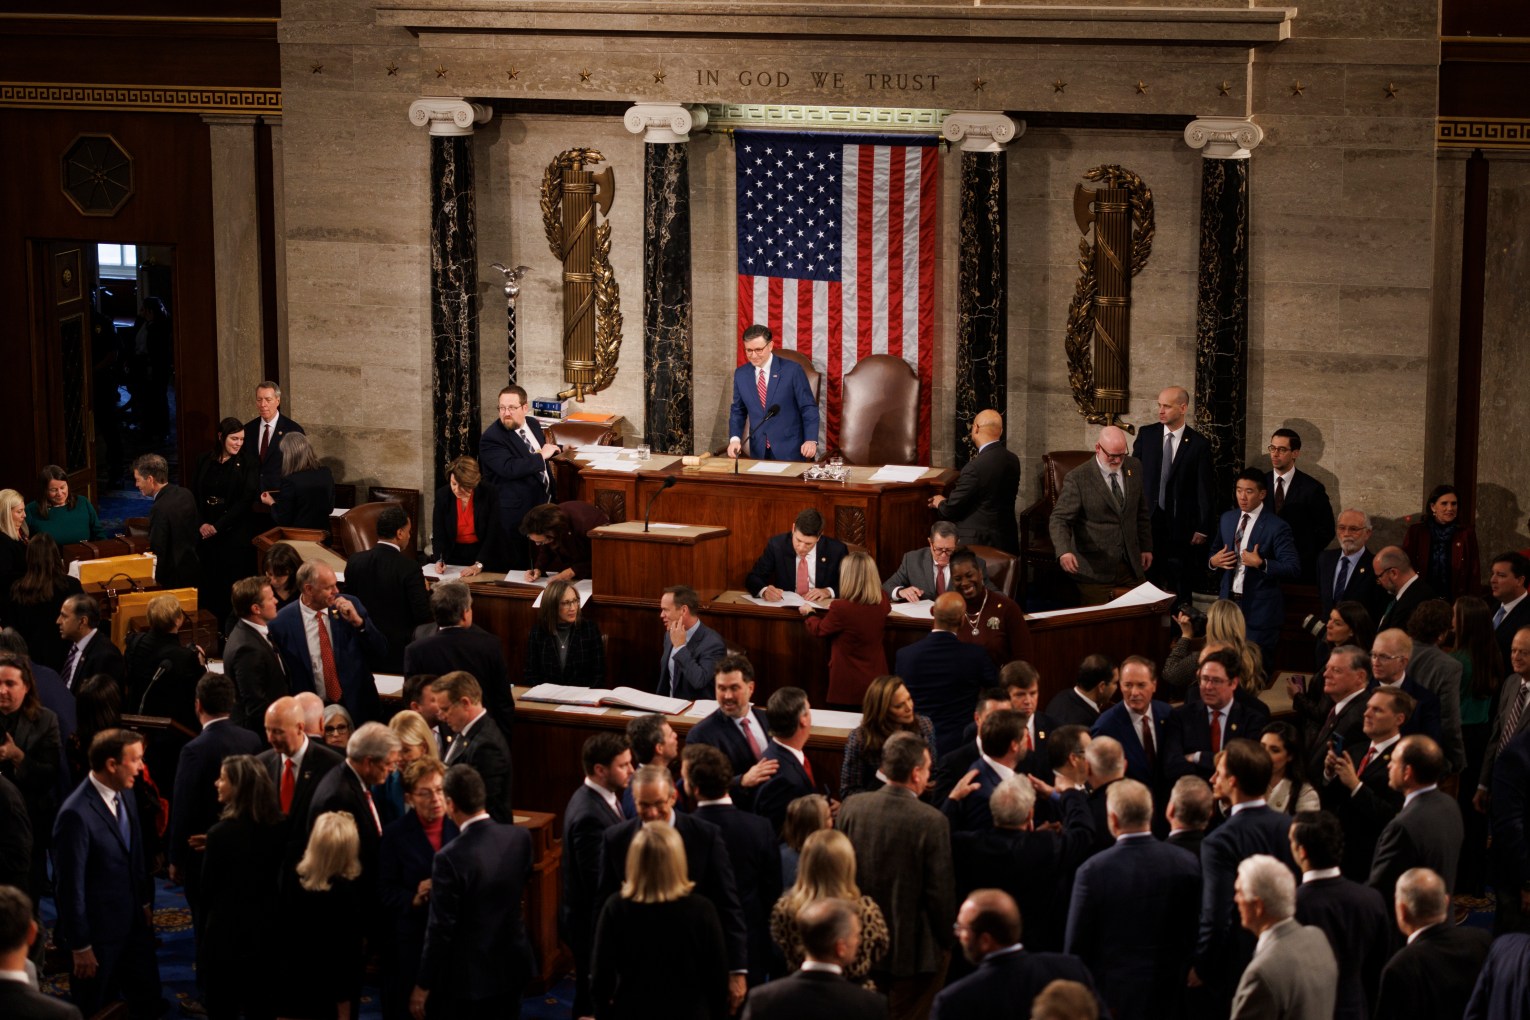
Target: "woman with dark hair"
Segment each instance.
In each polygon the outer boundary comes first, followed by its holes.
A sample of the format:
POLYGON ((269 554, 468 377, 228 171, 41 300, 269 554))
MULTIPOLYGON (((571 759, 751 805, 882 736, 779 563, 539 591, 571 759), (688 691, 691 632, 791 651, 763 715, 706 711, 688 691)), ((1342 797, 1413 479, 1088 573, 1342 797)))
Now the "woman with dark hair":
POLYGON ((197 458, 193 480, 193 491, 200 515, 201 557, 202 568, 198 589, 199 606, 208 610, 221 622, 228 617, 231 610, 231 588, 234 582, 250 574, 252 562, 250 526, 253 500, 258 483, 258 465, 254 456, 244 452, 244 424, 230 416, 219 423, 217 445, 197 458))
POLYGON ((1318 645, 1315 681, 1321 685, 1321 676, 1334 649, 1344 645, 1353 645, 1369 652, 1377 630, 1369 611, 1363 603, 1351 599, 1336 604, 1330 612, 1323 641, 1318 645))
POLYGON ((279 526, 320 530, 328 533, 335 499, 333 474, 329 468, 321 464, 306 435, 302 433, 287 433, 281 441, 282 473, 280 487, 277 493, 264 492, 260 494, 261 501, 271 507, 272 521, 279 526))
POLYGON ((570 501, 557 504, 548 503, 533 508, 527 512, 520 526, 520 532, 527 537, 533 548, 533 566, 526 576, 529 581, 546 575, 554 580, 575 581, 591 577, 591 551, 588 531, 610 523, 606 514, 588 502, 570 501))
POLYGON ((295 601, 302 592, 296 581, 296 574, 304 561, 292 545, 283 542, 274 544, 267 550, 264 565, 264 572, 272 587, 279 610, 295 601))
POLYGON ((860 706, 873 679, 889 672, 883 642, 883 630, 892 606, 882 586, 875 562, 869 554, 856 550, 844 558, 840 571, 839 597, 832 600, 826 613, 806 603, 799 608, 807 630, 812 636, 831 640, 827 703, 839 706, 860 706))
POLYGON ((1418 574, 1440 597, 1451 600, 1463 595, 1475 595, 1480 589, 1480 558, 1474 528, 1469 519, 1463 519, 1458 491, 1453 485, 1441 484, 1430 492, 1422 518, 1408 527, 1402 545, 1418 574))
POLYGON ((913 696, 899 676, 885 675, 874 679, 867 689, 862 705, 862 722, 848 737, 844 750, 840 781, 841 799, 858 792, 874 791, 885 785, 875 776, 881 765, 882 751, 887 739, 899 732, 911 732, 923 738, 929 746, 932 761, 938 760, 932 723, 928 717, 916 714, 913 696))
POLYGON ((31 863, 29 892, 35 902, 46 883, 47 850, 58 805, 57 794, 60 745, 58 717, 41 704, 30 664, 25 657, 3 652, 0 656, 0 773, 20 790, 32 828, 34 849, 31 863))
POLYGON ((7 621, 26 641, 31 660, 55 671, 62 671, 69 644, 61 637, 57 622, 64 602, 70 597, 82 593, 81 583, 67 573, 55 539, 50 534, 36 534, 29 539, 26 549, 26 572, 10 588, 7 621))
POLYGON ((462 579, 471 578, 484 570, 501 571, 506 565, 498 521, 498 500, 492 488, 482 482, 479 462, 471 456, 459 456, 448 467, 448 485, 437 490, 433 509, 432 547, 437 573, 442 573, 448 565, 463 565, 462 579))
POLYGON ((606 686, 604 644, 600 631, 593 621, 582 612, 579 593, 571 582, 556 580, 549 584, 542 596, 536 623, 529 636, 526 656, 527 682, 532 685, 547 683, 597 687, 606 686))
POLYGON ((74 738, 67 750, 74 785, 81 781, 89 770, 88 753, 91 742, 99 732, 121 726, 122 708, 122 690, 117 680, 108 673, 99 673, 81 680, 75 695, 77 725, 74 738))
POLYGON ((1500 648, 1494 636, 1493 619, 1494 611, 1485 600, 1475 596, 1462 596, 1454 602, 1452 632, 1446 638, 1450 655, 1462 664, 1460 691, 1462 735, 1467 760, 1458 792, 1465 832, 1455 888, 1469 895, 1482 895, 1487 865, 1487 827, 1485 815, 1472 807, 1477 785, 1471 779, 1480 775, 1491 731, 1492 710, 1498 701, 1498 692, 1507 672, 1500 648))
POLYGON ((1299 812, 1321 810, 1318 792, 1303 776, 1304 751, 1299 730, 1289 722, 1277 721, 1269 724, 1262 731, 1260 741, 1268 753, 1273 764, 1272 780, 1265 799, 1272 809, 1293 816, 1299 812))
POLYGON ((106 538, 106 532, 99 520, 96 509, 88 499, 71 491, 67 473, 59 465, 47 465, 39 474, 39 498, 25 507, 26 523, 33 534, 49 534, 60 545, 106 538))
POLYGON ((210 1020, 235 1020, 243 1010, 251 1018, 271 1014, 270 978, 273 956, 272 904, 276 898, 280 853, 280 816, 276 787, 265 768, 251 754, 226 757, 216 782, 217 799, 222 808, 219 819, 204 836, 201 879, 203 907, 202 942, 198 955, 198 975, 205 990, 205 1002, 210 1020))

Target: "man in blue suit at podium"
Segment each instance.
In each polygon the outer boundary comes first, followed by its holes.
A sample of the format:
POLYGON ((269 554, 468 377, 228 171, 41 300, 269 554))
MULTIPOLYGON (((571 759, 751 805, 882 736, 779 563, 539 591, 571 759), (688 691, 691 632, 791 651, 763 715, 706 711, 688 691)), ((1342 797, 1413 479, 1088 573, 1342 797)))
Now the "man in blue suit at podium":
POLYGON ((737 458, 741 453, 743 431, 746 421, 750 425, 749 455, 756 459, 795 460, 799 458, 810 461, 816 459, 819 412, 814 395, 800 366, 783 358, 773 357, 773 334, 767 326, 757 324, 746 328, 743 338, 744 350, 748 363, 735 368, 732 405, 730 411, 728 456, 737 458), (780 408, 768 421, 764 421, 773 406, 780 408))

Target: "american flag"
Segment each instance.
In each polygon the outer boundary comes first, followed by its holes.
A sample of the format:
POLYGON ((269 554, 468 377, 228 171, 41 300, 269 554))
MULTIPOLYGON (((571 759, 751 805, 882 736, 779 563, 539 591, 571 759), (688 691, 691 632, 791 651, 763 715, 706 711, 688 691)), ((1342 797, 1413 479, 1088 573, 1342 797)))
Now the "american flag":
POLYGON ((934 139, 818 133, 794 133, 740 130, 735 133, 737 171, 738 363, 743 365, 742 333, 756 322, 770 326, 778 345, 807 356, 826 377, 826 441, 836 447, 840 422, 842 379, 862 357, 879 352, 903 358, 920 379, 919 460, 928 464, 933 343, 938 148, 934 139))

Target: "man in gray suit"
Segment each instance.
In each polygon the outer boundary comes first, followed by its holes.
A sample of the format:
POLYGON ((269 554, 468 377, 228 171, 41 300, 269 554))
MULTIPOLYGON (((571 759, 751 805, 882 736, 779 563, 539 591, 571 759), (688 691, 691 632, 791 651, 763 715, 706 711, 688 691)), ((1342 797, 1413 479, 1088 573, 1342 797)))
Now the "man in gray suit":
POLYGON ((659 665, 656 692, 662 695, 690 700, 710 698, 713 694, 713 665, 727 654, 725 642, 718 633, 702 624, 699 618, 700 599, 697 593, 689 586, 677 585, 665 589, 660 601, 660 616, 666 631, 659 665))
POLYGON ((1050 535, 1062 569, 1075 577, 1086 604, 1099 604, 1110 601, 1112 587, 1141 583, 1152 560, 1151 510, 1144 488, 1140 462, 1127 454, 1127 438, 1122 429, 1109 425, 1100 431, 1092 460, 1067 473, 1049 522, 1050 535))
POLYGON ((1513 672, 1502 684, 1491 738, 1485 752, 1482 769, 1473 803, 1477 811, 1485 813, 1488 809, 1490 788, 1495 762, 1501 749, 1517 735, 1530 727, 1530 626, 1515 633, 1512 639, 1509 667, 1513 672))
POLYGON ((1256 934, 1258 940, 1252 961, 1245 968, 1234 997, 1231 1013, 1232 1020, 1298 1020, 1334 1016, 1338 966, 1327 936, 1319 927, 1301 925, 1295 919, 1296 880, 1286 864, 1269 855, 1256 854, 1240 862, 1234 895, 1243 927, 1256 934))
POLYGON ((855 848, 860 888, 876 901, 891 931, 891 951, 883 959, 877 985, 888 990, 890 1016, 895 1020, 928 1016, 934 996, 943 983, 956 908, 952 883, 952 857, 949 825, 940 811, 918 800, 929 781, 932 765, 928 744, 916 734, 900 733, 889 738, 883 748, 882 769, 888 784, 877 791, 856 794, 845 801, 835 824, 855 848))
POLYGON ((1423 603, 1415 609, 1408 622, 1407 633, 1412 642, 1410 657, 1405 667, 1406 676, 1438 697, 1440 701, 1442 744, 1452 773, 1460 773, 1467 765, 1460 717, 1460 696, 1463 673, 1462 663, 1438 647, 1439 641, 1452 626, 1452 611, 1449 603, 1442 599, 1433 599, 1423 603))
POLYGON ((1423 734, 1413 734, 1398 742, 1389 765, 1389 786, 1405 795, 1402 809, 1381 832, 1368 882, 1391 903, 1399 875, 1413 867, 1428 868, 1442 877, 1448 890, 1453 890, 1464 833, 1460 809, 1454 797, 1438 789, 1437 784, 1448 772, 1440 745, 1423 734))
MULTIPOLYGON (((892 601, 902 600, 909 603, 933 599, 951 588, 949 559, 959 546, 958 527, 950 521, 938 521, 930 528, 928 548, 906 552, 898 569, 882 586, 892 601)), ((993 588, 986 571, 986 563, 978 556, 977 565, 986 585, 993 588)))

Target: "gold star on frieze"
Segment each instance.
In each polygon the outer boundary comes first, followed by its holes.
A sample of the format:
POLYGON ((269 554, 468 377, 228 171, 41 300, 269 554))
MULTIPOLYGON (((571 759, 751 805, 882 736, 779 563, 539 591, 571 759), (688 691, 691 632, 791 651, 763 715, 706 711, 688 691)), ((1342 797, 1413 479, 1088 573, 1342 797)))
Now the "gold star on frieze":
POLYGON ((1136 93, 1140 95, 1147 93, 1149 87, 1147 83, 1139 79, 1136 83, 1135 88, 1136 93))
POLYGON ((1224 80, 1217 85, 1219 97, 1225 97, 1230 96, 1232 84, 1230 81, 1224 80))
POLYGON ((1054 90, 1054 94, 1060 94, 1064 93, 1068 83, 1059 78, 1052 83, 1051 83, 1054 90))
POLYGON ((973 80, 972 85, 972 90, 975 92, 980 92, 984 91, 988 83, 986 79, 980 77, 973 80))
POLYGON ((323 71, 323 63, 315 63, 311 65, 311 73, 316 74, 321 74, 323 71))
POLYGON ((443 65, 435 67, 435 73, 438 79, 447 77, 448 69, 443 65))
POLYGON ((1388 99, 1396 99, 1400 90, 1394 83, 1389 82, 1383 89, 1388 99))
POLYGON ((1304 97, 1304 91, 1307 86, 1298 79, 1289 86, 1292 97, 1304 97))
POLYGON ((662 68, 652 73, 653 75, 654 83, 659 84, 665 83, 666 73, 662 68))
POLYGON ((385 69, 388 76, 396 76, 400 68, 396 63, 390 63, 385 69))
POLYGON ((592 72, 586 69, 579 72, 579 77, 581 82, 590 82, 592 72))
POLYGON ((518 68, 511 66, 507 71, 507 80, 516 80, 521 72, 518 68))

